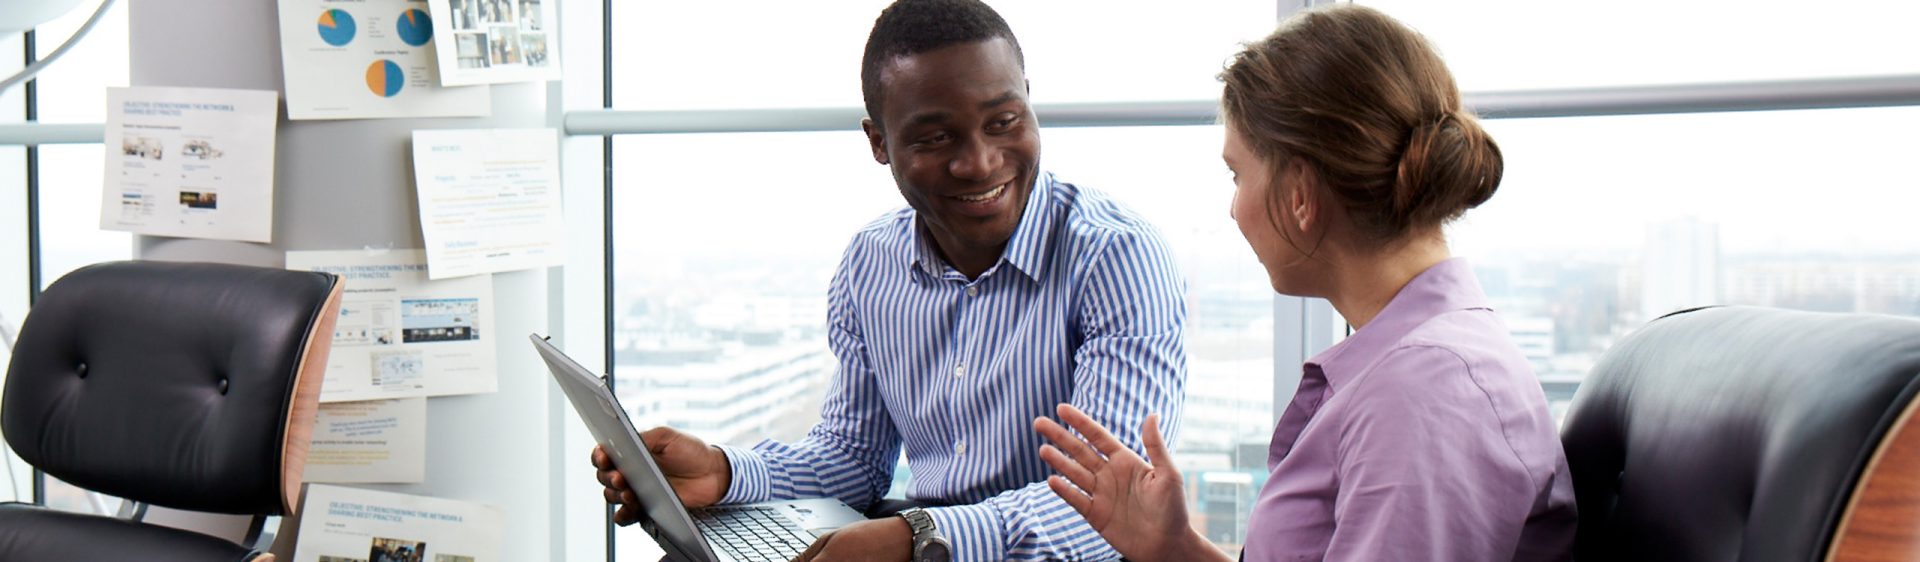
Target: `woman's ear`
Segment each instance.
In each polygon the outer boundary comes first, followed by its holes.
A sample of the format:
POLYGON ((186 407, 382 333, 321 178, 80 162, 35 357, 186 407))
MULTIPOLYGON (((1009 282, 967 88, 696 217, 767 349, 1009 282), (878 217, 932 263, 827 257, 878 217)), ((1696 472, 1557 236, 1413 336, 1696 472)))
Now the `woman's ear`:
POLYGON ((1324 227, 1320 222, 1323 218, 1320 207, 1322 196, 1318 175, 1310 165, 1298 158, 1289 161, 1283 174, 1287 185, 1286 210, 1293 218, 1296 226, 1301 234, 1308 234, 1324 227))

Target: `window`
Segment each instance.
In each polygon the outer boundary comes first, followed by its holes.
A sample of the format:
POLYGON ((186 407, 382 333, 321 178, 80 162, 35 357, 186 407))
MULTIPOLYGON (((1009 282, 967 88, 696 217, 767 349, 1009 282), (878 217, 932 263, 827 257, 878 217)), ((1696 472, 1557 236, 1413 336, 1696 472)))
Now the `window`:
MULTIPOLYGON (((1506 155, 1506 177, 1497 196, 1449 230, 1454 252, 1472 259, 1483 284, 1543 383, 1556 419, 1563 416, 1580 381, 1610 344, 1653 317, 1681 308, 1711 304, 1746 304, 1810 310, 1920 315, 1915 300, 1920 268, 1910 267, 1920 250, 1903 236, 1901 206, 1911 204, 1915 173, 1898 165, 1907 142, 1893 122, 1913 122, 1920 108, 1757 112, 1486 121, 1506 155)), ((1919 38, 1897 26, 1920 15, 1920 5, 1897 0, 1870 0, 1810 8, 1793 2, 1716 0, 1661 4, 1657 16, 1600 2, 1546 3, 1494 0, 1428 3, 1399 0, 1364 0, 1424 33, 1442 52, 1465 91, 1821 78, 1910 73, 1919 38)))
MULTIPOLYGON (((42 288, 71 270, 96 262, 129 259, 133 256, 132 236, 128 233, 102 231, 98 227, 104 156, 100 144, 88 145, 42 145, 37 150, 38 242, 42 288)), ((102 122, 105 117, 105 88, 128 85, 128 20, 125 4, 116 4, 95 29, 67 54, 36 77, 37 92, 35 108, 40 122, 102 122)), ((74 487, 48 477, 42 501, 51 507, 72 511, 110 513, 117 508, 119 500, 74 487)), ((36 50, 41 57, 55 48, 91 15, 90 10, 79 10, 36 28, 36 50)), ((23 484, 31 472, 16 471, 23 484)), ((31 490, 30 483, 15 489, 31 490)))
POLYGON ((1904 163, 1912 143, 1905 124, 1920 122, 1920 107, 1511 120, 1487 122, 1506 155, 1506 176, 1496 197, 1450 229, 1454 251, 1473 260, 1479 277, 1545 384, 1556 415, 1562 414, 1578 383, 1602 351, 1637 326, 1668 311, 1708 304, 1745 304, 1820 311, 1920 315, 1920 247, 1913 242, 1906 210, 1920 204, 1920 175, 1904 163))
POLYGON ((1378 8, 1426 35, 1442 52, 1464 91, 1504 90, 1789 79, 1910 73, 1915 71, 1912 54, 1920 51, 1920 35, 1912 34, 1910 23, 1920 19, 1920 4, 1906 0, 1861 0, 1815 4, 1777 0, 1693 0, 1635 7, 1607 1, 1537 2, 1522 0, 1458 0, 1439 2, 1415 0, 1360 0, 1378 8))
MULTIPOLYGON (((6 264, 0 277, 0 385, 4 385, 5 370, 10 361, 12 343, 27 309, 29 280, 27 268, 28 256, 26 197, 26 148, 18 146, 0 146, 0 201, 8 202, 0 205, 0 264, 6 264)), ((0 472, 4 472, 4 484, 0 484, 0 502, 33 500, 32 468, 15 458, 10 447, 0 447, 0 472)), ((0 75, 11 75, 22 67, 24 43, 23 37, 0 38, 0 75)), ((24 121, 25 97, 21 87, 0 93, 0 125, 24 121)))
MULTIPOLYGON (((827 283, 855 229, 904 204, 886 168, 872 162, 863 137, 849 123, 839 132, 616 136, 613 157, 615 385, 625 404, 639 404, 635 423, 676 425, 714 441, 751 445, 765 438, 795 440, 812 426, 836 364, 824 338, 827 283), (780 234, 748 237, 746 231, 780 234)), ((1189 494, 1196 514, 1204 507, 1229 515, 1194 520, 1230 548, 1237 544, 1251 498, 1263 476, 1273 391, 1249 392, 1248 388, 1273 386, 1273 300, 1264 273, 1227 215, 1232 186, 1218 156, 1222 132, 1216 127, 1126 128, 1047 128, 1043 165, 1068 181, 1107 192, 1152 219, 1178 253, 1190 285, 1190 397, 1177 450, 1185 468, 1212 484, 1241 490, 1206 500, 1196 479, 1189 494)), ((612 14, 612 82, 615 108, 649 110, 860 106, 859 61, 868 30, 887 1, 805 4, 758 0, 746 3, 617 5, 612 14), (700 52, 698 58, 660 54, 700 52), (687 24, 725 20, 725 26, 687 24)), ((1210 0, 1182 5, 995 1, 1020 38, 1036 103, 1133 102, 1216 99, 1220 88, 1215 76, 1240 43, 1271 32, 1277 7, 1267 0, 1210 0)), ((622 533, 615 549, 620 561, 658 558, 657 549, 642 535, 622 533)), ((903 464, 896 472, 896 494, 907 475, 903 464)))
POLYGON ((636 424, 682 426, 714 442, 749 446, 767 438, 797 440, 814 422, 835 363, 825 341, 826 288, 846 243, 860 226, 900 203, 887 171, 867 157, 864 138, 853 132, 633 136, 615 139, 614 232, 615 239, 614 336, 616 391, 625 404, 655 404, 658 408, 636 407, 636 424))
POLYGON ((1267 448, 1273 429, 1275 369, 1273 289, 1265 272, 1228 213, 1234 185, 1219 155, 1225 132, 1216 125, 1185 127, 1095 128, 1052 129, 1045 132, 1044 164, 1068 180, 1109 193, 1141 213, 1160 230, 1176 254, 1189 283, 1188 376, 1181 431, 1173 444, 1176 462, 1185 479, 1191 525, 1229 552, 1237 552, 1244 540, 1247 514, 1267 476, 1267 448))
MULTIPOLYGON (((100 144, 86 145, 44 145, 38 149, 39 238, 42 286, 79 267, 98 262, 133 258, 133 236, 126 232, 99 230, 104 155, 100 144)), ((127 86, 129 71, 127 6, 117 3, 92 32, 60 60, 38 75, 37 116, 42 123, 97 123, 105 120, 105 88, 127 86)), ((77 10, 38 28, 37 50, 43 55, 55 48, 92 14, 90 10, 77 10)))
MULTIPOLYGON (((732 2, 616 3, 611 16, 615 33, 612 40, 614 106, 623 109, 689 109, 787 107, 850 107, 860 105, 859 64, 869 29, 889 0, 846 2, 785 2, 777 0, 745 0, 732 2)), ((1215 99, 1220 89, 1213 77, 1240 42, 1271 33, 1277 8, 1272 0, 1198 0, 1179 3, 1005 0, 993 3, 1021 41, 1035 100, 1040 103, 1215 99)))
MULTIPOLYGON (((817 421, 818 409, 836 364, 825 342, 826 288, 846 243, 860 226, 903 204, 885 167, 872 162, 859 132, 836 132, 637 136, 616 138, 614 160, 622 164, 614 186, 615 246, 616 389, 625 404, 655 404, 658 408, 636 407, 636 423, 673 425, 718 442, 749 446, 763 439, 797 440, 817 421), (732 160, 743 154, 759 158, 748 167, 732 160)), ((1153 220, 1176 252, 1190 283, 1190 373, 1185 420, 1176 448, 1184 469, 1211 484, 1250 488, 1220 500, 1192 492, 1195 512, 1226 510, 1237 517, 1194 521, 1225 544, 1237 546, 1257 481, 1264 481, 1273 378, 1271 289, 1261 268, 1226 212, 1233 187, 1218 155, 1222 129, 1209 127, 1045 129, 1045 166, 1068 181, 1108 192, 1153 220), (1152 164, 1119 169, 1110 162, 1143 162, 1152 164)))

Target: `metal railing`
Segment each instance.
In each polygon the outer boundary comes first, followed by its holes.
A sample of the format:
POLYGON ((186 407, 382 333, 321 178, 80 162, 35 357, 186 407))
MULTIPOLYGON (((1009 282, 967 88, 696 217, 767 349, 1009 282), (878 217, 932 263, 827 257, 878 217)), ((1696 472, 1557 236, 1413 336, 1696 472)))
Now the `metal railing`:
MULTIPOLYGON (((1484 118, 1493 119, 1761 111, 1904 106, 1920 106, 1920 74, 1792 80, 1481 92, 1465 94, 1466 104, 1484 118)), ((645 134, 831 131, 857 131, 865 112, 859 107, 659 110, 599 109, 567 112, 560 123, 565 134, 575 136, 645 134)), ((1034 108, 1042 124, 1052 127, 1172 126, 1213 124, 1217 119, 1217 103, 1213 100, 1180 100, 1172 101, 1042 104, 1034 108)), ((103 142, 103 124, 0 124, 0 145, 91 144, 103 142)))

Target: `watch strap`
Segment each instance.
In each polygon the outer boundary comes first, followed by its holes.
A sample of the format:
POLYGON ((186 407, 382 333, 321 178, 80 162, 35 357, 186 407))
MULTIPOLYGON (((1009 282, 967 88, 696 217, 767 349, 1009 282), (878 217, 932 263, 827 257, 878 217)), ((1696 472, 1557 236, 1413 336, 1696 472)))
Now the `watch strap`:
POLYGON ((931 515, 921 508, 912 508, 901 512, 899 516, 906 520, 916 538, 928 534, 937 533, 937 526, 931 515))

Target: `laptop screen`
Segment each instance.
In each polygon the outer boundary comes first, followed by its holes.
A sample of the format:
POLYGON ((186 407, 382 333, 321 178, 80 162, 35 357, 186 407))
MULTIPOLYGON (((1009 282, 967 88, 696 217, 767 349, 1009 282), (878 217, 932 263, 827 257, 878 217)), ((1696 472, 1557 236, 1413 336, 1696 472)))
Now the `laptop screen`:
POLYGON ((700 562, 718 560, 652 458, 624 410, 600 378, 577 363, 539 335, 533 334, 531 338, 554 378, 594 437, 595 441, 612 456, 617 467, 642 504, 641 524, 660 546, 676 559, 700 562))

